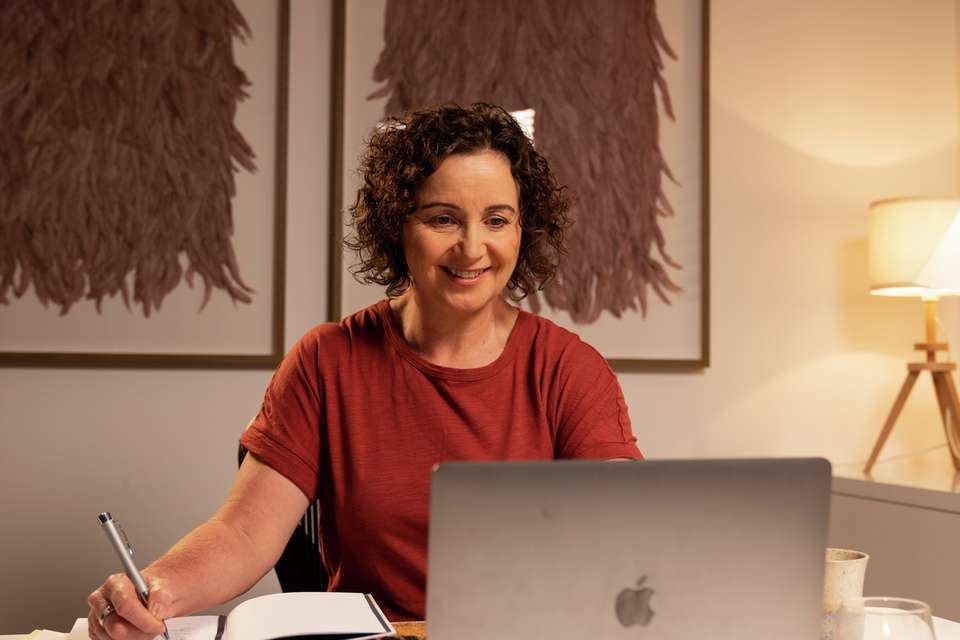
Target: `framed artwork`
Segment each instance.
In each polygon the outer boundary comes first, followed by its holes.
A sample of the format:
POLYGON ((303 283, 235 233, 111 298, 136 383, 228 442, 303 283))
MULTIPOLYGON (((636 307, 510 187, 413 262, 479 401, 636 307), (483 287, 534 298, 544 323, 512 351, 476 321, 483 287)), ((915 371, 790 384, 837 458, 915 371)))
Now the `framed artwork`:
POLYGON ((501 105, 531 127, 533 142, 577 200, 571 212, 575 224, 566 233, 568 251, 555 278, 543 290, 518 303, 580 335, 620 371, 695 370, 709 366, 709 64, 709 0, 610 0, 599 5, 588 0, 531 0, 497 4, 495 12, 480 0, 441 4, 395 0, 335 0, 331 185, 330 320, 337 320, 384 297, 383 288, 358 282, 350 271, 355 258, 341 243, 350 232, 348 211, 360 183, 357 167, 367 139, 384 117, 444 102, 464 104, 482 101, 501 105), (485 45, 495 33, 495 48, 485 45))
MULTIPOLYGON (((152 308, 134 298, 128 304, 115 292, 98 301, 82 298, 65 310, 56 304, 43 304, 32 287, 0 307, 0 366, 175 368, 274 368, 283 357, 286 199, 286 154, 289 48, 289 1, 234 0, 249 30, 245 38, 233 42, 233 59, 249 81, 232 121, 246 142, 233 140, 230 144, 248 145, 256 169, 235 171, 231 221, 221 219, 233 251, 230 270, 244 289, 239 299, 218 286, 206 288, 206 281, 187 268, 183 252, 176 254, 185 273, 165 295, 154 300, 152 308)), ((128 291, 136 291, 135 274, 127 273, 128 291)), ((196 216, 213 215, 210 211, 198 210, 196 216)))

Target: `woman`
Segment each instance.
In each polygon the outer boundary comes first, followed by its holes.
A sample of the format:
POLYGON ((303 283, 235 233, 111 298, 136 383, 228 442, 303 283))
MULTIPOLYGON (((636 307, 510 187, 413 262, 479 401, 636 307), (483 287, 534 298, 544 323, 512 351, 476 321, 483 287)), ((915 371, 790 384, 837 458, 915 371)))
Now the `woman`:
POLYGON ((149 611, 140 606, 127 578, 116 574, 90 595, 90 636, 98 640, 146 638, 162 630, 158 619, 186 614, 221 603, 245 591, 271 569, 308 504, 319 497, 322 503, 321 551, 331 590, 371 592, 391 620, 423 619, 430 468, 439 461, 467 459, 640 458, 619 384, 601 356, 575 335, 504 300, 504 291, 516 300, 544 283, 555 270, 566 222, 567 199, 542 158, 514 120, 501 108, 477 103, 469 108, 443 106, 390 121, 373 135, 361 166, 364 182, 352 211, 356 233, 349 243, 360 255, 359 275, 368 282, 386 286, 388 298, 341 321, 314 327, 287 355, 269 385, 262 408, 241 439, 249 451, 226 502, 208 522, 197 528, 143 572, 151 591, 149 611))

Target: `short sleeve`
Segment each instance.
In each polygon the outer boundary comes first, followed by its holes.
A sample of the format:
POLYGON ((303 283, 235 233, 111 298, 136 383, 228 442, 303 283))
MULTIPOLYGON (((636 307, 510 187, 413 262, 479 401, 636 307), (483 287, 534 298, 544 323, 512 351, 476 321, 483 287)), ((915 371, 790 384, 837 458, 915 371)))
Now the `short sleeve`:
POLYGON ((556 409, 557 431, 555 453, 556 458, 581 458, 602 459, 619 458, 642 459, 642 455, 637 447, 627 406, 619 382, 604 358, 595 349, 576 338, 565 349, 560 361, 553 392, 556 409))
POLYGON ((259 460, 272 468, 295 484, 311 502, 317 497, 319 470, 321 455, 321 395, 318 366, 316 336, 312 333, 303 337, 284 358, 274 375, 266 391, 261 408, 240 439, 241 444, 259 460))

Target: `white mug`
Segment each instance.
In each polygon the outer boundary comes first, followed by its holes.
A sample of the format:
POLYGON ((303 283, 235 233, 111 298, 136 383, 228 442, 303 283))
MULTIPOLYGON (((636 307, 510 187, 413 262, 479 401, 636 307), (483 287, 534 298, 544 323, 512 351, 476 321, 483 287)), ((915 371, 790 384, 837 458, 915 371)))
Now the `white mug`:
POLYGON ((862 597, 865 573, 869 555, 860 551, 827 547, 822 606, 823 614, 821 633, 821 640, 835 640, 838 615, 843 601, 862 597))

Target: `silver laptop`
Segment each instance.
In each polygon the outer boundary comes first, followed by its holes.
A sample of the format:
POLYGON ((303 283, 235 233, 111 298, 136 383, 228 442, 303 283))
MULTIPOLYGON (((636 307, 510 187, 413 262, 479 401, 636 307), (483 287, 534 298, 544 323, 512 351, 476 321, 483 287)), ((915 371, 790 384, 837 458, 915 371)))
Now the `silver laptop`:
POLYGON ((585 461, 519 462, 458 462, 441 464, 434 472, 431 491, 427 593, 427 637, 431 640, 545 639, 744 640, 809 640, 818 638, 831 479, 830 463, 822 459, 754 459, 623 462, 585 461))

